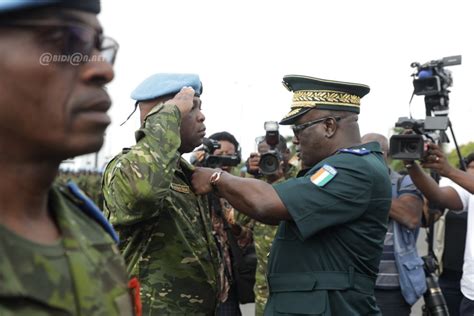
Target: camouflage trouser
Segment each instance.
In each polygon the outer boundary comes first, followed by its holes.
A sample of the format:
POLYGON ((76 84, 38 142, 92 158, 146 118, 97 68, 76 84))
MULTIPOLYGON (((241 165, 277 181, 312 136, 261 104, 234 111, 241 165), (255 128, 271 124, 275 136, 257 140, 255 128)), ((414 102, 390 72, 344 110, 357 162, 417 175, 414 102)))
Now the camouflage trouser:
POLYGON ((256 315, 263 315, 264 308, 268 297, 268 288, 266 279, 268 258, 272 242, 276 233, 277 227, 263 224, 261 223, 256 223, 254 230, 254 238, 257 257, 258 261, 256 277, 256 283, 254 289, 256 297, 256 315))
POLYGON ((258 316, 262 316, 263 314, 265 305, 267 301, 268 295, 268 290, 267 285, 265 279, 263 285, 259 284, 258 275, 257 273, 257 282, 255 288, 255 297, 256 295, 255 302, 255 315, 258 316))

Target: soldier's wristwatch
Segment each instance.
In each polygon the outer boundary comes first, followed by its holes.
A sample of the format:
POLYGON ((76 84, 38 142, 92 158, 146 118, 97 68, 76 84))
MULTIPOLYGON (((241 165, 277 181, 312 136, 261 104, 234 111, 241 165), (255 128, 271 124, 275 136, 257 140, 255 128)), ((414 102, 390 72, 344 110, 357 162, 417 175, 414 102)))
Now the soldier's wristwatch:
POLYGON ((209 181, 210 181, 210 184, 215 188, 217 184, 217 183, 220 179, 221 175, 223 172, 222 170, 218 171, 217 171, 212 174, 209 181))

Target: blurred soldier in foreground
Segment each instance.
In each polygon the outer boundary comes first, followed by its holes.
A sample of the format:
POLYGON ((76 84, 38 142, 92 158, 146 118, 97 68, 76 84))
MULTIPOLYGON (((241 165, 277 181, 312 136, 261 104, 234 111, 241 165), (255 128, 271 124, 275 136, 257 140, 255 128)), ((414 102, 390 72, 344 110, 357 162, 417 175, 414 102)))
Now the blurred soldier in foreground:
POLYGON ((216 310, 219 284, 217 271, 219 263, 216 245, 212 235, 212 228, 206 198, 195 194, 191 187, 190 177, 193 167, 182 158, 181 154, 190 152, 202 143, 205 133, 204 116, 201 110, 201 98, 202 87, 199 77, 193 74, 156 74, 143 81, 132 93, 132 98, 136 100, 140 109, 141 128, 135 133, 137 144, 116 157, 106 166, 103 183, 104 209, 122 238, 121 249, 130 273, 138 277, 142 285, 142 295, 143 311, 145 315, 213 315, 216 310))
POLYGON ((391 186, 383 156, 377 143, 361 144, 359 129, 357 122, 361 98, 370 91, 367 86, 292 75, 284 77, 284 83, 289 90, 294 92, 292 109, 279 124, 294 124, 294 143, 299 146, 302 165, 312 167, 304 175, 273 186, 260 180, 236 177, 215 169, 197 168, 193 176, 193 186, 199 194, 216 190, 238 210, 259 221, 275 225, 280 224, 271 251, 268 266, 269 299, 265 308, 265 315, 291 314, 346 315, 370 315, 381 314, 374 299, 374 287, 385 234, 389 208, 391 203, 391 186))
POLYGON ((112 80, 114 75, 112 65, 118 46, 116 42, 104 36, 96 15, 100 10, 99 0, 77 1, 64 0, 38 1, 12 0, 0 2, 0 152, 1 168, 0 193, 0 315, 133 315, 132 303, 128 288, 125 267, 114 241, 115 233, 98 208, 86 198, 74 183, 62 187, 52 186, 62 160, 79 155, 98 151, 103 143, 105 130, 111 120, 106 113, 110 106, 110 99, 103 86, 112 80), (73 55, 82 59, 71 59, 73 55), (45 60, 46 55, 52 58, 45 60))
MULTIPOLYGON (((416 303, 426 290, 426 285, 423 261, 418 254, 416 246, 423 210, 423 197, 408 175, 401 175, 388 167, 392 188, 392 203, 389 214, 388 228, 384 243, 384 248, 377 278, 375 294, 378 306, 384 316, 409 316, 411 312, 411 306, 416 303)), ((386 137, 380 134, 370 133, 362 137, 362 142, 369 142, 374 141, 380 144, 385 159, 388 164, 389 145, 386 137)))

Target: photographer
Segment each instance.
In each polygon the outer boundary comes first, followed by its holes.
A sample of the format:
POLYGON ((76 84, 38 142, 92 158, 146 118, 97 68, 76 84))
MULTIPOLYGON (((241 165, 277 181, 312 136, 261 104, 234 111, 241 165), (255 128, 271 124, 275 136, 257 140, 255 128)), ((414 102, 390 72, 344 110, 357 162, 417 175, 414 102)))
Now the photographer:
MULTIPOLYGON (((449 179, 449 182, 441 186, 436 183, 437 182, 423 172, 419 164, 414 161, 405 161, 405 165, 409 173, 415 184, 428 199, 442 207, 452 210, 464 210, 469 211, 474 209, 474 175, 455 168, 449 164, 444 154, 437 144, 430 143, 424 157, 421 161, 421 167, 433 169, 440 175, 449 179)), ((474 315, 474 246, 473 242, 474 216, 468 216, 468 222, 466 240, 466 246, 464 255, 463 274, 461 280, 461 290, 463 297, 460 308, 460 315, 474 315)))
MULTIPOLYGON (((412 305, 422 296, 426 289, 425 274, 422 268, 423 262, 417 252, 416 245, 422 215, 423 199, 421 194, 415 186, 409 176, 403 176, 388 167, 392 188, 392 202, 389 214, 388 227, 384 242, 384 247, 376 282, 375 293, 377 304, 384 316, 397 315, 410 315, 412 305), (407 267, 414 267, 414 269, 407 269, 407 267)), ((362 143, 375 141, 380 144, 387 166, 389 162, 389 148, 387 139, 383 135, 373 133, 362 136, 362 143)))
POLYGON ((271 151, 271 146, 267 142, 265 137, 261 137, 257 138, 258 142, 257 148, 258 152, 256 153, 251 153, 246 163, 247 173, 256 178, 264 178, 266 182, 270 183, 270 184, 282 178, 287 179, 293 177, 295 177, 298 171, 296 167, 289 163, 291 153, 283 136, 279 135, 278 140, 278 144, 275 146, 275 150, 281 158, 279 167, 274 172, 263 175, 261 168, 261 156, 271 151))
MULTIPOLYGON (((211 216, 214 235, 222 258, 222 263, 219 268, 219 273, 222 290, 220 294, 220 303, 217 311, 217 315, 241 315, 239 304, 239 295, 247 295, 251 296, 253 301, 253 283, 246 289, 237 287, 241 277, 236 269, 244 263, 236 261, 253 246, 252 231, 248 227, 243 227, 236 222, 234 209, 227 200, 210 195, 218 199, 219 205, 211 203, 211 216), (252 293, 241 293, 244 291, 249 291, 252 293)), ((201 166, 211 166, 218 167, 227 172, 232 174, 233 169, 240 161, 240 145, 233 135, 225 131, 211 134, 208 139, 204 141, 204 147, 195 152, 196 158, 194 164, 201 166)), ((250 278, 255 278, 254 269, 250 278)))
POLYGON ((224 171, 231 173, 234 173, 234 167, 238 165, 241 161, 240 146, 234 136, 228 132, 225 131, 219 132, 213 134, 206 139, 204 139, 203 146, 194 151, 190 159, 191 163, 196 166, 219 167, 224 171))
MULTIPOLYGON (((436 245, 434 248, 436 257, 439 258, 440 273, 438 281, 446 301, 449 310, 450 316, 459 316, 459 309, 463 296, 460 287, 460 282, 462 275, 462 265, 463 267, 467 227, 467 211, 463 210, 461 211, 447 210, 435 224, 436 245)), ((467 173, 474 174, 474 152, 466 156, 465 163, 467 173)), ((439 182, 443 185, 448 179, 444 178, 439 182)))

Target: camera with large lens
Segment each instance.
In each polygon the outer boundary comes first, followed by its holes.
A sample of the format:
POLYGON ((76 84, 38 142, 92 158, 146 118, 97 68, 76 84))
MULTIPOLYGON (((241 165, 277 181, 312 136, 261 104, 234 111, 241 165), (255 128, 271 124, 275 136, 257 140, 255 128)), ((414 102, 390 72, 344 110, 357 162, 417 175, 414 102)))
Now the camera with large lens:
POLYGON ((425 120, 416 120, 405 117, 399 118, 395 126, 407 130, 412 130, 415 134, 395 135, 390 138, 390 154, 392 159, 409 160, 421 160, 426 155, 427 143, 432 142, 437 144, 447 142, 448 140, 444 131, 448 128, 449 124, 448 116, 435 117, 427 116, 425 120))
POLYGON ((426 256, 422 257, 424 263, 423 267, 425 271, 426 278, 427 288, 423 296, 424 296, 425 305, 422 308, 422 313, 427 316, 430 315, 438 315, 449 316, 449 311, 444 297, 438 283, 435 273, 437 269, 438 265, 435 258, 431 254, 426 256))
POLYGON ((215 150, 220 149, 220 145, 218 141, 213 139, 208 138, 204 138, 202 149, 206 152, 204 159, 202 163, 203 166, 212 168, 216 168, 224 166, 232 167, 236 166, 240 163, 241 159, 238 155, 214 155, 215 150))
POLYGON ((274 121, 268 121, 264 123, 264 128, 266 132, 264 140, 269 146, 269 151, 261 154, 259 166, 260 172, 264 175, 271 175, 277 173, 281 163, 283 159, 282 153, 278 150, 277 146, 279 143, 280 136, 279 133, 279 127, 278 122, 274 121))

